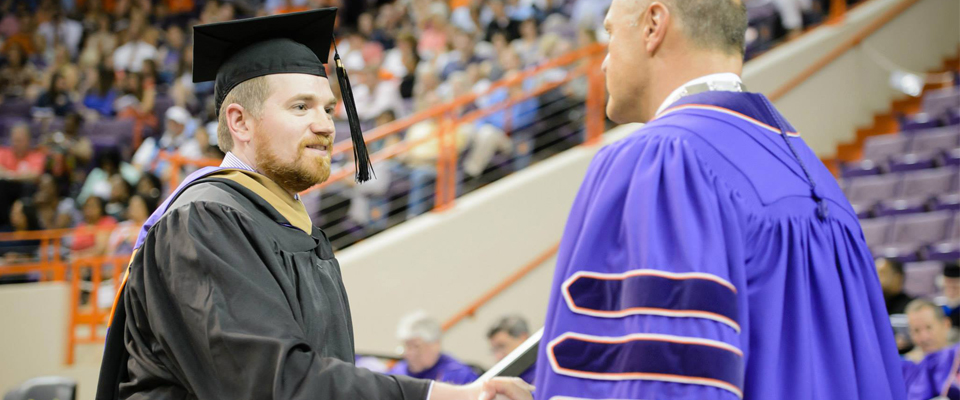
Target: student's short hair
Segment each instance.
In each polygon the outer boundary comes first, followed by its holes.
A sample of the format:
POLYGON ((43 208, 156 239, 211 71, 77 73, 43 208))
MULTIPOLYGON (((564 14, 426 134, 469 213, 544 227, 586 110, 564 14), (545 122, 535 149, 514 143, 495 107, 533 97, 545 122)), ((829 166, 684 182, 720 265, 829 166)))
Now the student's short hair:
POLYGON ((228 92, 221 105, 219 112, 217 135, 218 147, 225 153, 231 151, 234 145, 232 136, 227 123, 226 108, 231 104, 238 104, 241 106, 255 118, 260 118, 264 102, 269 97, 270 89, 266 76, 260 76, 240 83, 228 92))

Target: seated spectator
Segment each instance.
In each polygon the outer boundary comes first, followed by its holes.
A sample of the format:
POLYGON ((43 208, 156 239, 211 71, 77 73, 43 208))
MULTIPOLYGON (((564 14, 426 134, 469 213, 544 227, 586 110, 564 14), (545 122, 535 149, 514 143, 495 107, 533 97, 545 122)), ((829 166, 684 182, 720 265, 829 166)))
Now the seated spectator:
POLYGON ((186 41, 183 30, 179 25, 170 25, 167 29, 165 36, 165 43, 161 46, 158 56, 161 81, 166 82, 172 82, 179 76, 178 74, 182 60, 183 51, 186 46, 186 41))
POLYGON ((482 0, 469 0, 459 7, 455 8, 451 13, 451 22, 455 27, 472 35, 477 36, 481 29, 484 25, 481 19, 484 4, 482 0))
POLYGON ((126 210, 130 200, 131 195, 133 195, 133 186, 125 180, 120 174, 116 174, 109 177, 110 191, 110 196, 105 207, 106 214, 118 221, 125 218, 126 214, 126 210))
MULTIPOLYGON (((373 120, 385 112, 399 113, 399 108, 402 102, 400 94, 399 81, 381 79, 379 67, 369 66, 358 75, 360 84, 354 84, 354 96, 357 106, 358 115, 362 121, 369 121, 373 120)), ((341 107, 338 111, 342 118, 346 119, 345 108, 341 107)))
POLYGON ((531 66, 544 59, 540 53, 540 43, 539 28, 536 20, 532 18, 524 20, 519 27, 520 34, 519 38, 511 42, 511 47, 520 55, 523 66, 531 66))
MULTIPOLYGON (((0 232, 23 232, 40 230, 40 227, 36 211, 31 199, 27 198, 22 198, 14 202, 10 210, 10 225, 0 228, 0 232)), ((0 241, 0 263, 9 264, 32 260, 38 256, 40 240, 16 240, 14 241, 0 241)))
POLYGON ((11 180, 25 182, 34 182, 43 172, 44 166, 45 154, 40 150, 34 148, 30 142, 30 128, 25 124, 17 124, 12 129, 10 135, 11 146, 7 147, 0 147, 0 179, 11 180))
POLYGON ((107 255, 110 233, 116 225, 116 220, 105 213, 105 201, 99 196, 89 196, 83 204, 83 221, 75 229, 70 247, 73 258, 107 255))
POLYGON ((99 166, 91 171, 87 176, 77 196, 78 203, 85 204, 88 197, 93 196, 98 196, 102 198, 109 198, 111 190, 110 178, 114 175, 119 174, 129 182, 139 181, 141 173, 137 168, 121 160, 120 152, 115 149, 109 149, 99 156, 99 166))
POLYGON ((88 33, 85 43, 78 60, 79 65, 85 68, 104 68, 104 64, 112 64, 112 55, 117 45, 117 36, 111 29, 111 24, 110 17, 105 14, 97 14, 95 17, 96 30, 92 32, 88 33))
POLYGON ((114 110, 117 112, 118 118, 131 119, 135 122, 135 131, 143 133, 145 128, 157 128, 158 122, 156 117, 153 111, 156 97, 156 88, 153 80, 145 79, 141 74, 129 72, 125 74, 123 82, 123 94, 114 104, 114 110))
POLYGON ((484 38, 485 41, 492 42, 495 33, 500 32, 504 33, 505 38, 508 43, 520 37, 519 27, 520 22, 510 18, 508 14, 503 0, 492 0, 488 2, 488 6, 492 13, 493 18, 486 28, 486 32, 484 38))
POLYGON ((110 236, 108 254, 120 256, 127 255, 132 253, 142 227, 151 214, 152 214, 158 205, 158 198, 144 197, 138 194, 134 194, 129 201, 129 205, 126 209, 126 220, 117 225, 110 236))
POLYGON ((165 130, 158 140, 152 137, 145 139, 135 153, 132 159, 132 164, 140 170, 148 170, 163 176, 169 173, 167 163, 163 162, 155 163, 158 159, 160 151, 164 151, 192 159, 200 159, 203 155, 203 150, 187 131, 188 127, 194 130, 196 124, 186 109, 174 105, 165 112, 165 130))
POLYGON ((136 186, 136 194, 146 198, 147 197, 161 199, 162 197, 162 183, 159 177, 149 172, 144 172, 141 177, 136 186))
POLYGON ((878 258, 875 262, 877 271, 883 291, 887 309, 888 315, 899 314, 904 314, 907 305, 914 299, 903 291, 904 279, 903 263, 894 259, 882 258, 878 258))
POLYGON ((403 344, 404 351, 403 360, 399 362, 390 370, 390 374, 410 376, 416 378, 434 380, 454 384, 466 384, 474 382, 478 377, 472 368, 443 353, 441 349, 441 329, 439 323, 424 312, 420 311, 408 315, 401 320, 397 333, 397 337, 403 344))
POLYGON ((429 9, 429 14, 420 28, 417 51, 427 59, 433 59, 445 51, 448 40, 448 26, 446 5, 442 3, 431 3, 429 9))
MULTIPOLYGON (((500 318, 488 331, 487 336, 494 358, 499 362, 529 338, 530 332, 526 320, 522 317, 518 315, 511 315, 500 318)), ((536 366, 533 365, 518 376, 527 383, 534 384, 536 366)))
POLYGON ((40 228, 45 230, 58 229, 64 229, 75 225, 75 220, 78 224, 81 217, 78 213, 75 202, 71 197, 60 196, 60 191, 52 175, 48 173, 42 175, 38 181, 37 190, 33 197, 33 199, 37 212, 40 228))
POLYGON ((87 91, 83 99, 83 105, 87 108, 95 111, 106 118, 115 115, 114 104, 117 98, 117 91, 114 87, 114 74, 112 70, 105 68, 99 68, 96 75, 96 79, 93 88, 87 91))
POLYGON ((41 94, 36 103, 36 107, 46 109, 51 109, 54 115, 62 117, 66 115, 74 110, 74 105, 70 95, 70 89, 65 78, 61 72, 55 72, 51 77, 49 86, 47 91, 41 94))
POLYGON ((907 400, 927 400, 950 399, 960 399, 960 383, 958 379, 956 363, 958 362, 957 358, 960 351, 960 345, 954 345, 928 355, 917 365, 911 370, 905 371, 905 383, 907 387, 907 400))
POLYGON ((130 39, 115 50, 112 57, 113 65, 113 69, 120 71, 135 72, 141 72, 143 67, 143 62, 148 59, 156 60, 158 54, 158 50, 156 46, 158 38, 158 34, 157 30, 151 27, 147 27, 139 31, 129 30, 128 34, 130 39))
POLYGON ((908 360, 918 362, 928 355, 938 351, 950 345, 949 338, 951 331, 951 322, 944 313, 942 308, 925 299, 917 299, 908 304, 906 308, 911 340, 917 347, 905 356, 908 360))
POLYGON ((951 262, 944 266, 942 278, 942 295, 936 299, 938 304, 942 304, 947 315, 950 317, 953 327, 957 328, 960 327, 960 265, 956 262, 951 262))
POLYGON ((52 175, 61 193, 73 193, 73 184, 83 182, 86 178, 86 172, 90 166, 93 156, 93 145, 90 139, 81 135, 81 129, 83 125, 83 118, 77 113, 72 113, 65 116, 63 129, 45 136, 42 141, 47 150, 46 171, 52 175))
POLYGON ((452 73, 465 71, 471 64, 478 64, 484 60, 475 54, 475 44, 470 35, 461 31, 457 31, 453 37, 453 45, 454 51, 450 52, 446 58, 444 67, 441 72, 441 79, 447 80, 452 73))
POLYGON ((359 32, 369 40, 380 44, 383 49, 390 49, 394 47, 395 43, 394 39, 382 26, 378 26, 378 22, 371 13, 367 12, 360 15, 358 19, 358 24, 357 28, 359 32))
POLYGON ((15 43, 8 46, 4 54, 6 59, 6 63, 0 70, 0 95, 7 97, 18 97, 23 98, 28 97, 28 89, 39 79, 39 72, 29 60, 21 46, 15 43))
POLYGON ((71 58, 76 58, 80 49, 80 42, 83 35, 83 27, 80 22, 67 18, 65 14, 62 10, 54 10, 53 18, 38 25, 37 33, 45 38, 47 47, 53 47, 58 44, 63 44, 69 52, 71 58))

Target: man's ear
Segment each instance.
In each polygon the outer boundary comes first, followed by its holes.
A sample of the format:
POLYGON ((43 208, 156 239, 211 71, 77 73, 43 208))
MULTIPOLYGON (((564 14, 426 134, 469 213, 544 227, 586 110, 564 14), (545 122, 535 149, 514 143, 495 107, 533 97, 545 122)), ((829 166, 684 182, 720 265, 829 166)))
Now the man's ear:
POLYGON ((652 55, 658 51, 666 35, 668 28, 672 21, 669 9, 664 4, 655 1, 650 3, 645 13, 642 14, 640 23, 644 28, 643 35, 646 51, 652 55))
POLYGON ((228 105, 224 111, 226 118, 226 122, 230 132, 233 137, 234 142, 238 142, 249 143, 253 136, 253 123, 252 116, 239 104, 233 103, 228 105))

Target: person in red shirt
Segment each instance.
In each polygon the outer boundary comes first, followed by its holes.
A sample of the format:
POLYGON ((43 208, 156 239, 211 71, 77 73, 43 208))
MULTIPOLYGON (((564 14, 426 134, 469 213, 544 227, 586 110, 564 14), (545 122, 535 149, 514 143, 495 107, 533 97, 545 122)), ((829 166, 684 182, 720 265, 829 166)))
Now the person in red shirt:
POLYGON ((117 224, 116 220, 112 217, 106 214, 105 207, 105 202, 102 198, 95 196, 89 196, 86 200, 83 206, 83 213, 84 219, 82 223, 76 227, 71 246, 72 255, 76 258, 91 256, 98 256, 105 255, 109 244, 109 237, 113 229, 117 224))
POLYGON ((0 147, 0 179, 22 181, 34 181, 42 174, 45 160, 45 156, 42 151, 32 148, 30 141, 30 136, 29 127, 25 124, 19 124, 14 126, 11 132, 10 147, 0 147))

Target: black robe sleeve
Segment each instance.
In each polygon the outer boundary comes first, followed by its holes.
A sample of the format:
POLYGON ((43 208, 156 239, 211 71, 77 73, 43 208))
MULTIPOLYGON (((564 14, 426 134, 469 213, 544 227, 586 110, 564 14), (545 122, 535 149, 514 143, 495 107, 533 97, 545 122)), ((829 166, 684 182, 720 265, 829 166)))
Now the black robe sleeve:
POLYGON ((120 385, 120 398, 278 399, 400 399, 425 400, 431 382, 378 374, 338 359, 321 356, 324 352, 308 344, 284 293, 284 284, 289 285, 289 273, 274 255, 276 242, 257 231, 255 223, 243 213, 218 203, 195 202, 172 211, 152 229, 137 257, 142 257, 142 268, 132 268, 124 301, 128 317, 126 323, 126 347, 130 354, 128 381, 120 385))

